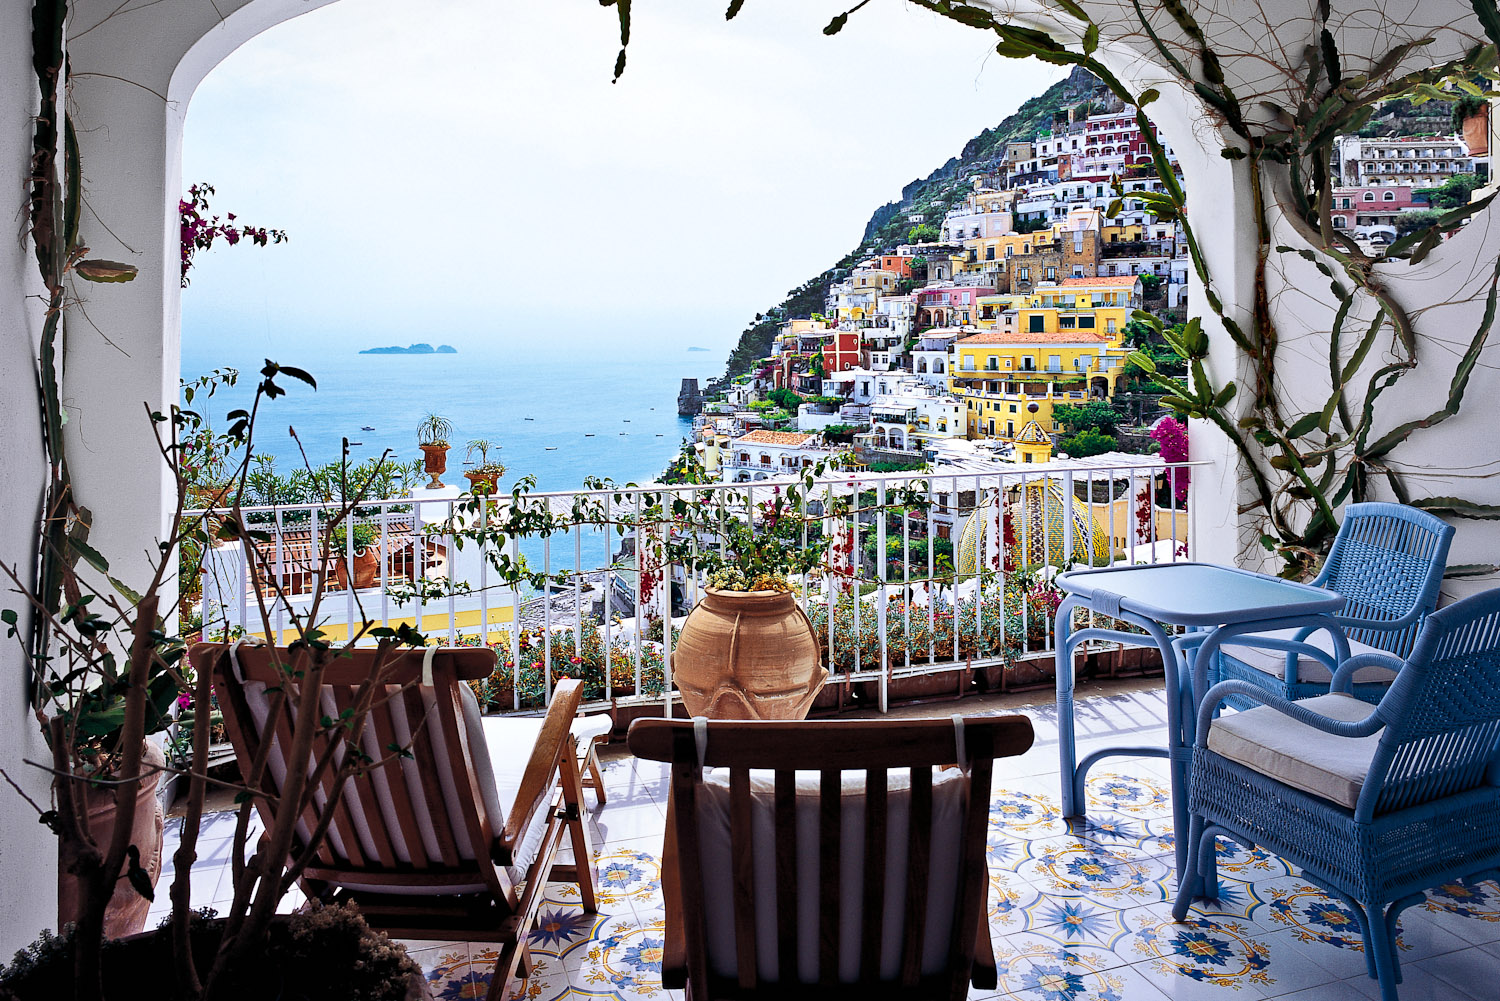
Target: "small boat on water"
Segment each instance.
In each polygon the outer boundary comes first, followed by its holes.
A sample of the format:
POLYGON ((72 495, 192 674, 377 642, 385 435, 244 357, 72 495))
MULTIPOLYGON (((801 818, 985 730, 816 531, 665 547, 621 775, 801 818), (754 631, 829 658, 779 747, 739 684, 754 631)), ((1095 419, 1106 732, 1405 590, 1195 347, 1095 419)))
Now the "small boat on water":
POLYGON ((593 433, 585 433, 584 437, 593 437, 596 435, 593 433))
POLYGON ((376 429, 372 426, 362 426, 361 429, 363 431, 372 431, 376 429))
POLYGON ((534 421, 534 417, 525 417, 524 420, 529 421, 534 421))
POLYGON ((557 446, 548 446, 544 449, 550 451, 554 450, 557 450, 557 446))

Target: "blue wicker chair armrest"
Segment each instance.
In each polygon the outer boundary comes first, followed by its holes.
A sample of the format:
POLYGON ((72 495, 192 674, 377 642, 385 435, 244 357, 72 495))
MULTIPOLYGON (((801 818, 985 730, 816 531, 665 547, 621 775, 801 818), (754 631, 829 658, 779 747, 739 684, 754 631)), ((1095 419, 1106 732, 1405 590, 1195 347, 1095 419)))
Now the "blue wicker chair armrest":
POLYGON ((1364 737, 1379 731, 1384 726, 1373 706, 1370 715, 1361 721, 1349 722, 1335 720, 1315 712, 1296 702, 1285 699, 1249 682, 1237 680, 1221 681, 1209 689, 1199 708, 1195 743, 1199 747, 1206 747, 1210 727, 1216 711, 1229 696, 1247 697, 1314 728, 1337 736, 1350 737, 1364 737))
POLYGON ((1350 657, 1335 671, 1331 683, 1330 691, 1348 693, 1352 691, 1353 677, 1355 672, 1369 666, 1386 668, 1398 673, 1404 664, 1404 660, 1392 654, 1373 652, 1350 657))
POLYGON ((1430 610, 1417 603, 1398 619, 1384 620, 1373 620, 1336 614, 1332 617, 1346 629, 1353 628, 1376 631, 1399 631, 1421 622, 1430 610))

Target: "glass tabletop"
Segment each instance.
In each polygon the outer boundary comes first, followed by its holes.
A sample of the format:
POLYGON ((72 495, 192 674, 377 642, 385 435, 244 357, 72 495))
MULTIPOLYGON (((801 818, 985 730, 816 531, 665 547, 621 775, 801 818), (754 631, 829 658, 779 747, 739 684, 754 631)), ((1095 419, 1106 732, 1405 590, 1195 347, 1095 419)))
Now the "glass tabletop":
POLYGON ((1212 626, 1301 615, 1338 612, 1345 602, 1337 592, 1247 570, 1204 563, 1173 563, 1068 571, 1056 577, 1057 586, 1090 602, 1114 603, 1123 610, 1163 623, 1191 626, 1212 626))

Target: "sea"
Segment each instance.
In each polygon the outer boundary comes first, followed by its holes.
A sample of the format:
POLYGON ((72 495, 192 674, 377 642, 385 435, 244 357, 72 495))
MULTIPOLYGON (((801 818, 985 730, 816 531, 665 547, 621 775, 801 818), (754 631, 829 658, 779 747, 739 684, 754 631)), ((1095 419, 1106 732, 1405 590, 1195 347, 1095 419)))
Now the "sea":
MULTIPOLYGON (((263 404, 256 428, 256 453, 273 456, 279 471, 295 468, 304 460, 287 429, 294 428, 311 465, 337 460, 347 437, 353 462, 388 452, 404 461, 420 458, 415 428, 429 411, 449 419, 454 427, 444 483, 464 487, 464 446, 469 440, 486 439, 499 446, 498 457, 508 468, 500 486, 505 492, 522 476, 534 476, 538 492, 580 489, 586 477, 608 478, 621 484, 657 478, 691 434, 691 420, 677 416, 676 399, 682 377, 705 379, 723 370, 720 353, 672 348, 655 351, 624 343, 572 349, 563 341, 525 347, 511 344, 459 348, 457 354, 383 355, 313 343, 294 350, 281 350, 275 361, 307 370, 317 380, 317 390, 287 376, 278 380, 288 394, 263 404)), ((216 340, 184 336, 182 374, 188 380, 217 368, 234 367, 242 373, 238 385, 197 404, 221 428, 227 411, 250 403, 266 353, 216 340)), ((602 532, 585 535, 585 565, 601 566, 609 543, 602 532)), ((572 562, 572 544, 555 545, 553 569, 572 562)), ((540 559, 540 543, 522 546, 529 560, 540 559)))

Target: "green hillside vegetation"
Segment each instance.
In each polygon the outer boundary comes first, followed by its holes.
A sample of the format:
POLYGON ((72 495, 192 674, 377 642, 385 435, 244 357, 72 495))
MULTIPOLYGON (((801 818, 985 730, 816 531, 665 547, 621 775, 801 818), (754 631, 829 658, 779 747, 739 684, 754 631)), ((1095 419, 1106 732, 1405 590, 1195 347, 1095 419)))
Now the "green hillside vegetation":
POLYGON ((1118 106, 1092 75, 1078 68, 1040 95, 1027 100, 1014 114, 970 140, 959 154, 925 177, 906 184, 899 200, 877 207, 866 226, 861 243, 832 267, 789 292, 784 301, 759 315, 744 329, 728 360, 727 374, 730 378, 750 371, 755 362, 767 355, 779 325, 787 319, 802 318, 822 311, 829 286, 845 277, 859 260, 909 242, 913 225, 907 218, 914 213, 925 214, 927 225, 937 222, 972 189, 970 179, 974 174, 995 171, 1009 141, 1028 140, 1049 129, 1054 121, 1066 121, 1069 112, 1098 113, 1118 106))

